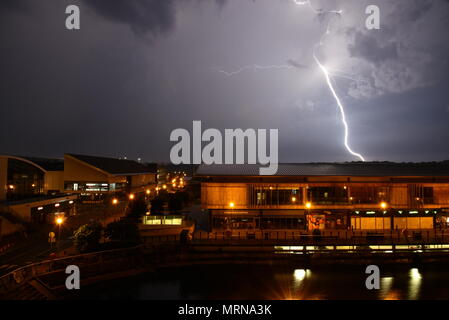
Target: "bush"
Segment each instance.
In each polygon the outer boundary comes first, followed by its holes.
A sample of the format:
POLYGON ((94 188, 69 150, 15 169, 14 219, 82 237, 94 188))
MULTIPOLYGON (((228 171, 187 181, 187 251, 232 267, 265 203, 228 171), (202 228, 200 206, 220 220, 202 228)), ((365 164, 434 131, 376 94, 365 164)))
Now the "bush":
POLYGON ((107 225, 104 232, 104 236, 110 241, 119 243, 121 245, 137 245, 140 241, 140 237, 138 228, 136 224, 129 220, 124 219, 119 221, 113 222, 107 225))
POLYGON ((102 228, 101 224, 94 222, 95 223, 86 224, 81 226, 74 232, 73 236, 73 240, 75 245, 80 253, 95 251, 99 248, 99 244, 101 237, 102 232, 102 228))
POLYGON ((129 202, 128 207, 127 216, 130 218, 137 220, 144 215, 145 215, 148 209, 147 204, 143 196, 141 196, 129 202))
POLYGON ((155 197, 151 202, 151 215, 157 215, 162 214, 164 207, 164 202, 162 198, 158 196, 159 197, 155 197))

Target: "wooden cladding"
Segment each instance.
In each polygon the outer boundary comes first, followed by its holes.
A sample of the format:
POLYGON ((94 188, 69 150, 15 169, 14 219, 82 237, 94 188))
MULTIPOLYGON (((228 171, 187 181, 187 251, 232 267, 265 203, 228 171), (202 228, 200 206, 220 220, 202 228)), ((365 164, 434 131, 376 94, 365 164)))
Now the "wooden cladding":
POLYGON ((226 183, 202 182, 202 207, 210 209, 230 209, 232 204, 232 209, 259 208, 294 208, 301 206, 310 201, 314 205, 328 205, 329 207, 342 205, 349 206, 378 206, 381 202, 385 202, 391 207, 405 209, 417 209, 432 206, 449 206, 449 184, 431 184, 375 183, 336 183, 332 184, 328 183, 284 183, 280 184, 252 183, 226 183), (342 191, 337 193, 334 189, 342 191))

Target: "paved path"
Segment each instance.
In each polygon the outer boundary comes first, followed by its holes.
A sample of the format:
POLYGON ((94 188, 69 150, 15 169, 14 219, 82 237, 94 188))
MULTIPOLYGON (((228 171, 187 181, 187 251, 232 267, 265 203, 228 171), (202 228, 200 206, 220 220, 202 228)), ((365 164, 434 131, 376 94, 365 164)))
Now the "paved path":
MULTIPOLYGON (((48 241, 48 234, 51 230, 58 235, 57 229, 54 230, 55 226, 46 226, 38 233, 24 240, 19 244, 9 250, 4 254, 0 256, 0 276, 5 274, 21 266, 33 263, 51 258, 51 254, 56 252, 56 246, 54 243, 52 248, 48 241)), ((61 238, 59 246, 59 255, 63 254, 63 252, 70 254, 76 251, 71 240, 72 232, 81 225, 88 223, 91 220, 97 220, 105 225, 115 220, 118 220, 124 214, 120 213, 115 213, 117 214, 107 216, 102 214, 100 215, 96 215, 84 214, 68 218, 61 231, 61 238)))

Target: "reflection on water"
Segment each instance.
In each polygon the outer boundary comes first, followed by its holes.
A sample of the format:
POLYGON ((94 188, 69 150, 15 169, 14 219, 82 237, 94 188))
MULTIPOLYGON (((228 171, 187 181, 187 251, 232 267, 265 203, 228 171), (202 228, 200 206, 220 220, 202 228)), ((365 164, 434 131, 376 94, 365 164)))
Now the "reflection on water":
POLYGON ((394 278, 392 277, 381 277, 380 283, 380 287, 379 294, 380 299, 389 300, 398 300, 394 298, 397 296, 391 293, 395 292, 391 290, 393 283, 394 278))
POLYGON ((241 265, 204 265, 188 267, 168 269, 135 277, 104 283, 90 287, 86 287, 73 294, 83 294, 72 298, 85 298, 106 299, 117 298, 140 299, 290 299, 294 300, 333 299, 384 299, 388 300, 409 299, 449 299, 449 272, 444 269, 429 268, 385 267, 380 266, 381 277, 380 282, 380 290, 368 290, 365 286, 366 275, 364 267, 293 268, 268 267, 241 265))
POLYGON ((408 295, 409 293, 408 299, 411 300, 416 300, 420 297, 419 296, 421 285, 422 277, 418 269, 416 268, 411 268, 409 272, 409 284, 408 295))

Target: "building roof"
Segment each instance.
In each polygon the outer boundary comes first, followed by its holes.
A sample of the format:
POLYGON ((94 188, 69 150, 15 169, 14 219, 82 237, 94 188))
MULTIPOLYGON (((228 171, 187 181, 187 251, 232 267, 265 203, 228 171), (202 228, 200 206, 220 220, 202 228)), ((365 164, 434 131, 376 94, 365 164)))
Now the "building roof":
POLYGON ((63 171, 64 169, 64 160, 62 159, 50 159, 46 158, 26 157, 20 157, 22 158, 30 161, 36 164, 44 169, 44 170, 49 171, 63 171))
POLYGON ((156 174, 156 168, 153 166, 147 166, 136 161, 132 160, 128 160, 113 158, 102 157, 82 155, 76 154, 66 154, 88 164, 108 173, 112 175, 125 175, 148 174, 156 174))
MULTIPOLYGON (((375 162, 361 162, 339 163, 289 163, 279 164, 277 172, 275 176, 449 176, 449 161, 441 162, 411 163, 375 162)), ((196 173, 197 176, 259 176, 259 169, 262 165, 252 165, 245 164, 241 165, 200 165, 196 173)))

